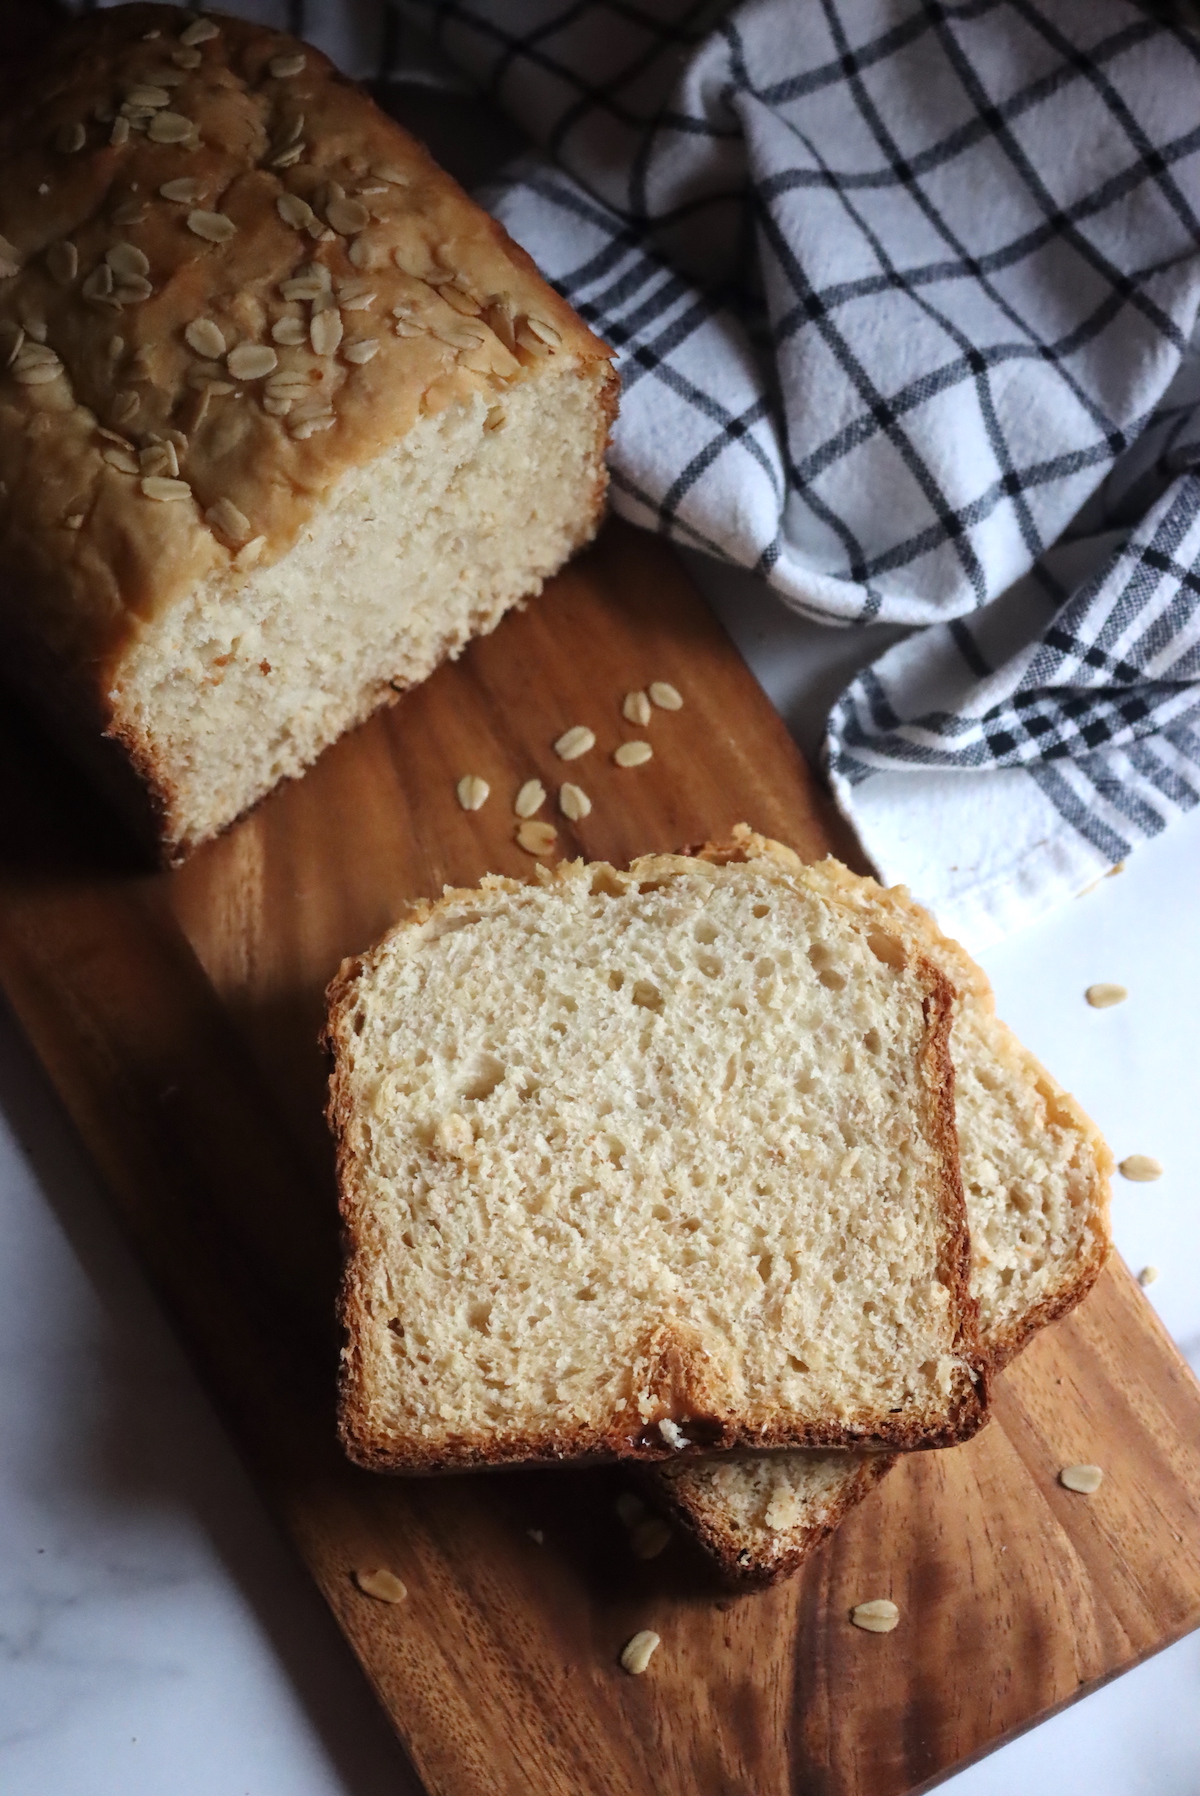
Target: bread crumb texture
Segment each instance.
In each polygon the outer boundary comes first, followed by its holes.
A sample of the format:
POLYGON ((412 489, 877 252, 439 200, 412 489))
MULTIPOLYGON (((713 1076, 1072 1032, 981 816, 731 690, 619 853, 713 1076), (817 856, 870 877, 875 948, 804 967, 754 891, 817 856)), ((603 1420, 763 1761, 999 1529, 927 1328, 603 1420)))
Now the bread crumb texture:
POLYGON ((232 17, 193 42, 177 8, 138 5, 98 11, 58 32, 20 83, 0 130, 0 530, 6 569, 0 624, 63 709, 121 741, 157 800, 166 847, 176 854, 216 832, 282 778, 298 773, 325 745, 534 592, 597 527, 605 486, 603 455, 616 392, 609 355, 499 227, 316 49, 232 17))
MULTIPOLYGON (((807 878, 890 931, 908 953, 925 952, 954 984, 960 996, 951 1036, 960 1160, 972 1246, 971 1291, 978 1301, 981 1344, 994 1367, 1007 1363, 1041 1325, 1073 1307, 1090 1290, 1108 1254, 1111 1155, 1099 1132, 1075 1102, 995 1015, 991 988, 983 972, 900 887, 888 891, 828 860, 808 870, 807 878)), ((743 1453, 656 1468, 657 1492, 731 1575, 762 1584, 794 1571, 851 1507, 867 1495, 894 1461, 886 1455, 788 1452, 768 1455, 743 1453)), ((775 853, 777 846, 742 829, 731 843, 701 851, 718 859, 775 853)))
POLYGON ((685 857, 650 857, 625 872, 579 862, 544 871, 536 888, 497 878, 418 909, 363 960, 347 964, 331 993, 329 1036, 336 1058, 330 1098, 349 1244, 341 1421, 348 1450, 363 1463, 396 1469, 610 1454, 660 1458, 735 1444, 943 1443, 971 1432, 981 1418, 961 1195, 957 1182, 946 1047, 951 989, 928 963, 778 861, 720 866, 685 857))

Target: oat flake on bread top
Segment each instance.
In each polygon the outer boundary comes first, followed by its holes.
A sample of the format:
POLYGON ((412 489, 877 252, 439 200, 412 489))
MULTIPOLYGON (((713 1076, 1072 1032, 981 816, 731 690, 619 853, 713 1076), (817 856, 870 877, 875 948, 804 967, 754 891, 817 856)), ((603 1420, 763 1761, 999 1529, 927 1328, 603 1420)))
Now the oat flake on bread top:
POLYGON ((60 32, 32 68, 0 133, 0 517, 24 572, 44 579, 63 639, 82 653, 102 654, 142 617, 222 567, 270 563, 293 545, 320 499, 348 469, 368 463, 418 419, 477 393, 496 402, 547 360, 608 354, 516 248, 419 146, 311 47, 231 17, 194 21, 174 7, 132 6, 94 15, 60 32))
POLYGON ((604 1454, 656 1458, 734 1445, 945 1444, 972 1433, 983 1412, 947 1045, 953 990, 935 968, 814 884, 792 856, 721 866, 682 856, 655 856, 620 872, 604 864, 559 866, 531 886, 498 878, 418 907, 368 955, 346 964, 332 990, 328 1037, 336 1057, 330 1100, 349 1253, 344 1293, 343 1437, 354 1458, 382 1469, 423 1469, 604 1454))

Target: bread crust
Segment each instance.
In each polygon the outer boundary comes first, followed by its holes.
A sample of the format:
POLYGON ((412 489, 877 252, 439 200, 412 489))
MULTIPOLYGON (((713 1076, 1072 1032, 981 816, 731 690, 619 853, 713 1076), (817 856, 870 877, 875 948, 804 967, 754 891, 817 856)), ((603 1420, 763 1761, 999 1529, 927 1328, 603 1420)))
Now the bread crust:
POLYGON ((722 1514, 718 1498, 707 1502, 676 1498, 672 1466, 658 1466, 640 1476, 648 1498, 689 1534, 713 1562, 722 1578, 742 1590, 766 1589, 790 1577, 834 1533, 850 1512, 863 1502, 903 1456, 893 1453, 848 1452, 846 1458, 855 1461, 837 1495, 824 1507, 821 1519, 805 1528, 787 1532, 788 1545, 768 1558, 756 1554, 753 1547, 740 1544, 739 1529, 722 1514))
MULTIPOLYGON (((35 641, 62 675, 57 727, 83 745, 102 730, 124 753, 147 789, 169 860, 190 848, 168 772, 121 693, 122 652, 171 608, 208 580, 238 582, 281 559, 297 543, 337 482, 399 444, 422 415, 494 398, 532 377, 598 378, 594 487, 574 547, 591 539, 602 515, 606 482, 602 457, 618 394, 611 353, 540 276, 528 255, 432 161, 427 152, 311 46, 238 18, 191 19, 174 6, 134 5, 91 12, 59 31, 23 66, 0 124, 0 543, 5 563, 0 629, 12 642, 35 641), (325 288, 316 300, 291 293, 296 279, 325 288), (285 317, 302 333, 296 342, 274 335, 285 317), (365 338, 376 345, 369 361, 353 359, 365 338)), ((23 677, 23 650, 7 671, 39 703, 47 681, 23 677)))
MULTIPOLYGON (((969 1292, 969 1238, 958 1166, 950 1035, 956 993, 947 978, 924 956, 914 960, 925 988, 922 1064, 928 1109, 927 1124, 939 1167, 941 1232, 938 1269, 955 1323, 952 1393, 940 1416, 873 1416, 858 1426, 835 1422, 769 1422, 746 1426, 706 1405, 706 1364, 677 1331, 659 1333, 643 1345, 638 1374, 661 1397, 657 1411, 647 1417, 622 1413, 598 1427, 560 1427, 553 1431, 445 1439, 436 1450, 420 1439, 397 1439, 376 1427, 361 1348, 371 1321, 362 1271, 370 1252, 369 1216, 359 1196, 359 1167, 351 1136, 356 1106, 349 1078, 358 990, 398 933, 422 926, 460 901, 477 899, 480 892, 519 893, 526 884, 490 875, 480 888, 447 889, 439 899, 417 901, 372 951, 346 960, 329 986, 323 1044, 332 1061, 327 1118, 334 1137, 345 1262, 339 1309, 344 1338, 340 1380, 339 1431, 347 1456, 366 1469, 407 1473, 437 1473, 522 1464, 624 1460, 651 1462, 699 1457, 739 1447, 759 1449, 863 1447, 892 1451, 955 1445, 971 1437, 987 1417, 987 1364, 978 1346, 977 1307, 969 1292), (686 1421, 689 1433, 682 1448, 667 1445, 657 1425, 660 1420, 686 1421)), ((657 855, 635 860, 626 873, 603 863, 573 863, 538 869, 538 883, 548 886, 580 877, 642 886, 695 870, 694 857, 657 855)))

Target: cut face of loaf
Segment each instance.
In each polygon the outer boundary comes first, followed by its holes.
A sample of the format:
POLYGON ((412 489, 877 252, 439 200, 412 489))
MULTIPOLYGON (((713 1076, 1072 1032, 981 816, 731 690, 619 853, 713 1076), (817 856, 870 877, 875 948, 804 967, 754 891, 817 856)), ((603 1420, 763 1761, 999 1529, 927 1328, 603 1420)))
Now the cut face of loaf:
POLYGON ((8 674, 26 687, 71 746, 152 815, 161 850, 171 860, 218 832, 280 780, 301 772, 328 744, 532 594, 597 529, 605 494, 604 452, 617 389, 609 354, 496 224, 399 128, 313 48, 236 18, 196 20, 172 6, 101 9, 61 31, 28 72, 0 129, 0 628, 8 674))
POLYGON ((952 989, 932 965, 772 860, 722 867, 684 857, 650 857, 622 874, 603 864, 561 866, 534 888, 495 878, 419 909, 331 988, 328 1038, 336 1056, 330 1102, 348 1247, 341 1419, 346 1448, 363 1465, 402 1471, 608 1455, 649 1458, 738 1445, 945 1445, 971 1433, 983 1417, 946 1044, 952 989))
MULTIPOLYGON (((898 935, 909 951, 928 954, 961 994, 951 1038, 961 1167, 972 1241, 971 1290, 978 1300, 981 1344, 997 1370, 1019 1351, 1036 1329, 1068 1311, 1086 1295, 1102 1269, 1110 1242, 1108 1211, 1111 1156, 1096 1127, 996 1016, 990 986, 981 969, 901 890, 888 891, 829 860, 805 871, 808 881, 898 935)), ((790 1453, 743 1454, 658 1468, 653 1487, 729 1574, 761 1585, 793 1572, 895 1462, 890 1455, 790 1453)), ((706 850, 716 859, 770 853, 775 846, 744 832, 731 847, 706 850)))

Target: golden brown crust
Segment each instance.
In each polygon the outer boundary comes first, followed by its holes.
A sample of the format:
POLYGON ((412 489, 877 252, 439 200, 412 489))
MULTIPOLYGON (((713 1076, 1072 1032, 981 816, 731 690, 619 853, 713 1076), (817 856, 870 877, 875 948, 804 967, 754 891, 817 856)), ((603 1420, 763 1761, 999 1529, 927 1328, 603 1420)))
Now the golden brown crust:
POLYGON ((848 1514, 862 1502, 900 1460, 897 1453, 846 1454, 853 1464, 836 1496, 823 1506, 821 1519, 801 1530, 787 1530, 788 1546, 767 1558, 756 1545, 741 1544, 741 1529, 719 1512, 718 1503, 700 1503, 678 1495, 673 1466, 658 1466, 642 1479, 646 1494, 688 1532, 715 1563, 722 1576, 740 1589, 766 1589, 790 1577, 840 1526, 848 1514))
MULTIPOLYGON (((191 19, 176 7, 136 5, 95 12, 56 33, 25 70, 0 126, 0 536, 6 576, 0 602, 9 620, 87 684, 91 711, 132 756, 163 814, 174 796, 135 727, 122 719, 115 675, 123 642, 206 579, 238 580, 286 554, 342 475, 375 461, 425 414, 483 395, 489 405, 534 371, 608 368, 610 353, 538 274, 531 260, 407 134, 311 47, 238 18, 191 19)), ((609 370, 596 419, 601 450, 615 408, 617 378, 609 370)), ((598 473, 592 516, 581 518, 580 542, 592 535, 602 509, 604 476, 598 473)))
MULTIPOLYGON (((948 979, 924 957, 916 962, 926 987, 923 1062, 929 1128, 941 1170, 942 1233, 937 1274, 949 1293, 950 1313, 956 1317, 952 1398, 940 1417, 872 1416, 840 1423, 761 1422, 750 1426, 705 1404, 706 1369, 689 1342, 660 1330, 644 1344, 633 1381, 656 1392, 658 1406, 646 1417, 631 1404, 604 1427, 557 1430, 554 1436, 518 1434, 445 1442, 434 1453, 423 1441, 382 1438, 371 1418, 361 1350, 369 1322, 359 1258, 369 1247, 369 1217, 358 1201, 358 1165, 351 1139, 355 1105, 346 1073, 360 987, 397 934, 424 925, 439 912, 477 894, 477 888, 454 888, 435 900, 418 900, 369 953, 345 960, 327 990, 327 1021, 321 1041, 332 1058, 327 1119, 334 1137, 345 1262, 339 1311, 344 1335, 339 1408, 339 1433, 349 1457, 369 1470, 400 1472, 448 1472, 517 1464, 625 1460, 652 1462, 696 1458, 739 1447, 761 1449, 862 1447, 891 1451, 952 1446, 970 1438, 987 1419, 987 1366, 977 1346, 977 1308, 969 1293, 969 1242, 958 1165, 949 1041, 955 995, 948 979), (663 1419, 688 1422, 687 1444, 679 1449, 666 1444, 656 1424, 663 1419)), ((651 855, 634 861, 626 872, 598 862, 586 868, 590 878, 616 889, 635 883, 642 887, 696 868, 692 855, 651 855)), ((537 882, 548 886, 578 877, 582 862, 537 869, 537 882)), ((517 893, 524 883, 489 875, 481 889, 517 893)), ((777 862, 793 873, 791 862, 776 854, 777 862)))

